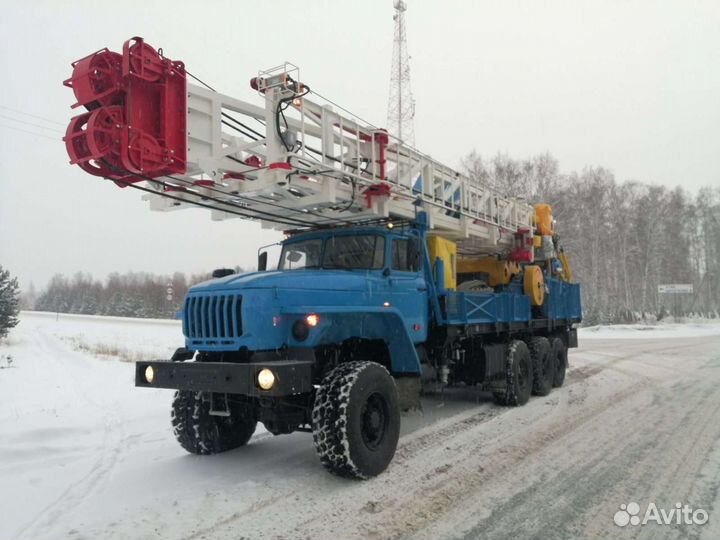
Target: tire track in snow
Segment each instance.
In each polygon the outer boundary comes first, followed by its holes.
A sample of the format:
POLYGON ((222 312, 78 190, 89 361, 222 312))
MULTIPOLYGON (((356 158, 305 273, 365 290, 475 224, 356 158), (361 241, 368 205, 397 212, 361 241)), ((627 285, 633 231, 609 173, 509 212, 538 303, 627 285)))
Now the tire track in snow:
MULTIPOLYGON (((434 469, 422 465, 419 471, 416 462, 426 453, 437 454, 440 447, 463 437, 466 432, 476 431, 486 424, 503 420, 506 415, 516 418, 527 414, 527 408, 515 409, 483 404, 481 409, 461 413, 403 437, 390 471, 362 485, 373 485, 372 490, 350 484, 354 501, 344 502, 343 508, 328 508, 324 498, 307 492, 302 494, 306 506, 314 509, 308 518, 295 524, 296 533, 322 537, 326 529, 316 527, 317 521, 330 523, 342 529, 343 518, 353 523, 353 515, 362 512, 366 501, 371 501, 372 515, 368 521, 372 523, 383 522, 383 526, 375 530, 369 525, 364 526, 359 536, 347 530, 347 537, 363 537, 367 535, 380 538, 403 537, 415 527, 404 523, 397 528, 389 526, 397 513, 413 517, 409 522, 422 524, 443 514, 432 510, 433 504, 445 509, 447 501, 460 497, 468 487, 480 485, 488 478, 504 470, 490 455, 484 457, 487 463, 480 475, 463 472, 463 479, 452 472, 454 462, 463 457, 455 446, 439 454, 450 461, 439 461, 434 469), (435 484, 431 481, 436 470, 440 476, 450 473, 435 484), (457 492, 442 486, 454 483, 462 486, 457 492), (318 513, 322 508, 334 517, 327 522, 327 514, 321 518, 318 513), (388 497, 377 499, 371 492, 394 494, 388 497), (422 480, 409 484, 397 475, 422 480), (405 493, 397 494, 397 484, 403 485, 405 493), (416 482, 423 486, 421 490, 414 488, 416 482), (422 520, 419 516, 432 516, 422 520)), ((661 344, 617 356, 613 353, 611 359, 600 365, 577 368, 570 371, 567 387, 546 398, 534 398, 557 403, 558 396, 562 391, 565 404, 569 404, 571 392, 587 395, 587 389, 582 388, 586 381, 624 361, 632 360, 644 354, 653 354, 663 347, 668 350, 684 348, 688 345, 667 348, 661 344)), ((636 386, 618 392, 598 406, 577 410, 573 419, 545 434, 536 435, 538 445, 542 446, 554 438, 563 437, 635 394, 640 389, 636 386)), ((199 538, 204 536, 224 538, 235 525, 244 530, 243 522, 253 513, 250 509, 217 521, 196 531, 190 538, 199 538)), ((260 502, 261 514, 283 512, 275 508, 298 494, 297 490, 287 491, 286 497, 271 497, 260 502)), ((481 454, 484 442, 472 441, 464 445, 463 451, 468 453, 468 459, 472 460, 472 454, 481 454)), ((500 429, 495 438, 494 445, 504 444, 517 435, 510 429, 500 429)), ((503 463, 520 460, 527 456, 527 450, 519 450, 516 454, 501 452, 503 463)), ((648 378, 641 387, 650 387, 655 383, 648 378)), ((577 408, 582 407, 585 395, 577 401, 577 408)), ((585 350, 583 354, 603 351, 585 350)))
MULTIPOLYGON (((463 501, 456 512, 438 503, 438 511, 429 513, 431 520, 422 520, 420 529, 416 522, 391 534, 382 529, 382 538, 402 538, 412 531, 420 538, 447 537, 449 530, 447 524, 468 521, 468 514, 463 508, 472 507, 480 509, 466 538, 488 537, 514 538, 537 534, 545 538, 605 537, 612 529, 612 516, 621 502, 630 502, 621 496, 614 497, 607 514, 598 513, 593 501, 605 491, 610 492, 616 485, 624 485, 628 472, 635 469, 639 454, 653 460, 658 444, 647 434, 664 420, 652 418, 653 407, 649 397, 659 394, 665 396, 669 393, 655 377, 648 376, 638 385, 631 379, 625 381, 627 387, 591 407, 585 405, 569 418, 558 418, 563 424, 544 428, 541 420, 537 433, 511 445, 509 451, 501 452, 504 463, 490 458, 483 474, 458 482, 459 489, 454 493, 443 487, 437 492, 442 495, 436 502, 447 500, 463 501), (595 532, 582 530, 589 520, 582 515, 585 505, 589 514, 598 518, 599 527, 595 532), (509 492, 516 494, 498 503, 485 493, 509 492), (444 524, 440 532, 432 526, 435 519, 444 524), (541 473, 533 469, 539 465, 547 469, 541 473), (512 483, 520 481, 520 490, 512 483), (427 523, 428 529, 422 530, 423 522, 427 523)), ((704 409, 707 404, 703 402, 689 402, 687 415, 704 409)), ((692 435, 678 434, 684 444, 695 439, 692 435)), ((672 376, 663 375, 665 385, 673 381, 672 376)), ((456 534, 449 534, 453 538, 462 536, 460 526, 456 534)), ((595 388, 585 387, 585 392, 591 395, 595 388)), ((690 377, 697 383, 695 373, 689 373, 690 377)), ((645 349, 644 355, 658 352, 645 349)), ((686 425, 682 418, 677 424, 686 425)), ((717 437, 717 431, 708 440, 717 437)), ((637 373, 630 373, 637 379, 637 373)))
MULTIPOLYGON (((292 538, 430 538, 432 531, 440 531, 439 538, 448 536, 447 524, 455 520, 469 531, 479 523, 490 528, 511 523, 512 513, 501 514, 511 500, 528 515, 545 501, 532 464, 541 456, 550 464, 544 475, 558 501, 548 505, 552 515, 573 523, 572 516, 563 514, 566 497, 593 495, 592 490, 583 490, 584 481, 607 482, 623 474, 640 452, 653 450, 632 425, 632 417, 617 415, 619 410, 649 421, 648 430, 658 425, 641 414, 651 392, 661 392, 667 378, 684 375, 670 369, 669 356, 680 350, 708 346, 707 340, 695 340, 676 346, 680 339, 658 343, 596 343, 572 356, 570 361, 581 366, 570 369, 565 387, 544 398, 533 398, 529 406, 517 409, 492 406, 490 397, 478 406, 470 402, 466 409, 403 436, 395 459, 386 473, 365 483, 350 482, 325 475, 306 449, 295 451, 280 441, 266 444, 260 460, 239 461, 240 470, 261 467, 269 473, 265 481, 260 474, 249 474, 254 499, 248 500, 248 487, 225 482, 198 492, 201 507, 175 524, 169 516, 154 534, 153 524, 130 514, 114 518, 120 527, 96 530, 99 536, 118 538, 158 536, 189 539, 292 538), (648 365, 646 355, 658 355, 664 361, 662 377, 642 377, 636 373, 648 365), (622 440, 602 442, 602 430, 608 422, 615 422, 615 435, 629 432, 622 440), (602 452, 617 465, 602 472, 602 452), (606 392, 608 381, 620 383, 611 393, 606 392), (496 512, 494 522, 486 521, 490 512, 496 512), (467 508, 475 508, 475 515, 468 517, 467 508), (563 462, 568 452, 577 456, 563 462), (277 458, 267 454, 280 450, 277 458), (527 485, 512 485, 526 480, 527 485)), ((123 424, 96 402, 104 417, 103 453, 88 471, 59 498, 48 506, 48 516, 37 515, 25 539, 37 540, 46 526, 57 535, 75 518, 73 506, 104 489, 128 440, 117 435, 123 424)), ((58 368, 91 360, 72 352, 65 363, 54 357, 58 368)), ((698 424, 684 433, 684 437, 703 437, 698 424)), ((711 405, 710 401, 688 401, 688 408, 711 405)), ((710 432, 699 446, 701 454, 714 435, 710 432)), ((578 514, 595 507, 579 505, 578 514)), ((598 516, 598 531, 603 527, 603 516, 598 516)), ((73 380, 67 386, 79 391, 73 380)), ((50 354, 54 343, 47 339, 50 354)), ((225 459, 225 466, 232 466, 233 461, 225 459)), ((264 434, 252 442, 271 436, 264 434)), ((548 524, 538 519, 539 526, 548 524)))
POLYGON ((62 373, 62 384, 73 388, 69 394, 71 400, 81 398, 86 402, 82 405, 102 411, 102 441, 99 449, 88 449, 93 454, 100 452, 98 457, 83 476, 64 490, 55 500, 38 512, 34 518, 20 529, 20 539, 36 540, 43 537, 44 531, 52 531, 60 519, 67 519, 85 499, 92 497, 107 479, 126 447, 127 441, 123 424, 112 403, 99 403, 91 399, 83 389, 75 372, 79 373, 83 366, 77 366, 78 362, 87 363, 101 360, 88 359, 84 355, 67 349, 67 345, 61 340, 48 334, 39 327, 38 340, 38 353, 47 359, 57 373, 62 373))

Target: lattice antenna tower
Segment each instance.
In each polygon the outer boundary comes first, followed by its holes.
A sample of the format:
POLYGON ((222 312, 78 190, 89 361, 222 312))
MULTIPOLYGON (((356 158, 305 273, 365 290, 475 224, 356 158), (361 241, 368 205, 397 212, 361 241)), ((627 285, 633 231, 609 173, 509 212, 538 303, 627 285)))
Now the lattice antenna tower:
POLYGON ((415 104, 411 89, 409 59, 407 48, 407 38, 405 20, 406 3, 402 0, 394 0, 393 4, 395 12, 393 18, 395 22, 392 66, 391 70, 388 109, 388 129, 391 134, 397 136, 406 143, 414 146, 415 142, 414 131, 414 124, 415 104))

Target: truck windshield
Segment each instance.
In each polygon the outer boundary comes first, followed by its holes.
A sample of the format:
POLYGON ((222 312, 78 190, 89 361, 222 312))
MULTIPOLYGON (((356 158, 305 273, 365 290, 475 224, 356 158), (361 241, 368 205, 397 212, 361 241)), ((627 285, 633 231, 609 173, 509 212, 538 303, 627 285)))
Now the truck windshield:
POLYGON ((309 268, 318 268, 320 264, 320 258, 322 251, 323 239, 313 239, 284 245, 282 251, 278 267, 281 270, 289 270, 309 268))
POLYGON ((356 235, 352 236, 346 236, 332 237, 327 240, 322 264, 323 268, 370 269, 379 269, 383 267, 384 259, 384 237, 377 235, 356 235))
POLYGON ((385 241, 383 236, 369 234, 371 235, 346 235, 328 238, 327 240, 315 239, 284 244, 279 263, 278 270, 291 270, 313 268, 340 269, 382 269, 384 264, 384 257, 385 241))

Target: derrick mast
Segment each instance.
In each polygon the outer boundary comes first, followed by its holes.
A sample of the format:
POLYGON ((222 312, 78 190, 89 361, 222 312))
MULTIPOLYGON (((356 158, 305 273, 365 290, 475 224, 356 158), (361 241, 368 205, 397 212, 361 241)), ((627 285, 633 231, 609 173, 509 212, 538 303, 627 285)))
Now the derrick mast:
MULTIPOLYGON (((420 210, 427 214, 428 228, 458 243, 458 254, 490 254, 508 252, 518 229, 532 227, 533 209, 529 204, 474 183, 470 179, 406 143, 406 135, 373 126, 323 96, 301 80, 299 69, 288 62, 258 73, 249 84, 259 94, 260 106, 217 92, 206 84, 193 84, 185 66, 136 37, 124 43, 121 54, 103 49, 74 63, 72 75, 64 84, 73 89, 77 102, 86 111, 71 120, 64 139, 71 162, 91 174, 143 191, 152 211, 173 211, 195 206, 208 208, 214 221, 238 217, 259 222, 265 227, 281 230, 376 223, 383 220, 411 221, 420 210)), ((401 30, 404 3, 395 2, 401 30)), ((404 99, 402 112, 412 111, 408 101, 404 99)), ((406 62, 399 74, 407 73, 406 62)))

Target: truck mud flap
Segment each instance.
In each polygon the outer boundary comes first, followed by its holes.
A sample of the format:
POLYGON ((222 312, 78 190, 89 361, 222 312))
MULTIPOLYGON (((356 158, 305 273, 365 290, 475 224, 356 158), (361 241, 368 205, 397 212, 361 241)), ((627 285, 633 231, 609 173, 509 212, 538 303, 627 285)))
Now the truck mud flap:
POLYGON ((578 346, 578 342, 577 329, 572 329, 568 331, 567 338, 567 344, 568 348, 577 348, 578 346))

